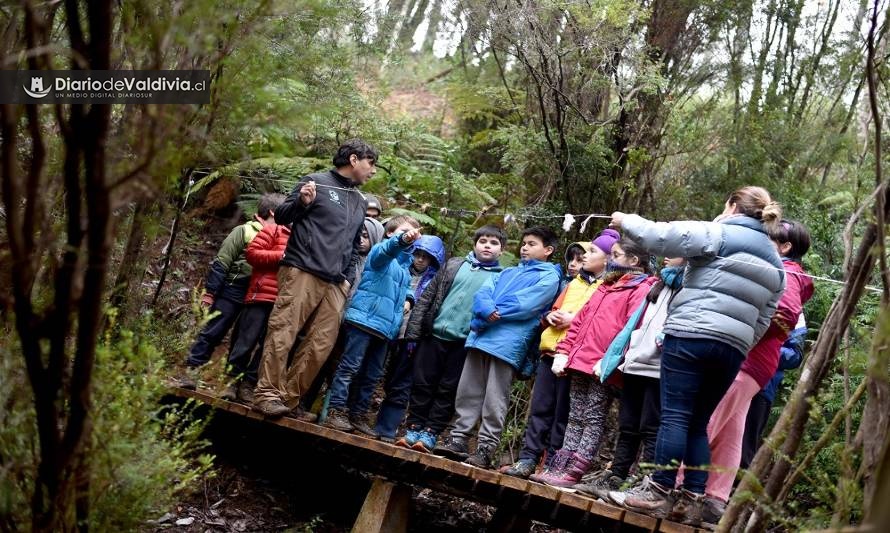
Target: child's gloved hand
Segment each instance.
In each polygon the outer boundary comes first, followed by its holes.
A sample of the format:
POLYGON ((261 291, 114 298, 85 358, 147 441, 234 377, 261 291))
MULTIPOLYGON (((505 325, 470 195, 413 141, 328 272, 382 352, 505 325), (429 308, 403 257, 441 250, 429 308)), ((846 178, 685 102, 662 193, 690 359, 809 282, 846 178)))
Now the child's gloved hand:
POLYGON ((599 360, 594 366, 592 370, 594 375, 599 378, 600 376, 601 378, 602 371, 601 366, 602 360, 599 360))
POLYGON ((552 372, 557 376, 561 376, 565 375, 565 369, 567 365, 568 361, 568 355, 559 353, 554 355, 554 359, 551 368, 552 372))

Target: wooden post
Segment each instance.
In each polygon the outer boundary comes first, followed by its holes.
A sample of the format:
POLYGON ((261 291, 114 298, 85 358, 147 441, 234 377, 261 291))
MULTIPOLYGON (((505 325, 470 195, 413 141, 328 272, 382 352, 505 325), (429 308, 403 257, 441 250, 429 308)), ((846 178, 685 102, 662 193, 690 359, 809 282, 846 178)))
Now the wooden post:
POLYGON ((405 533, 407 529, 411 495, 411 487, 394 483, 377 477, 373 482, 370 489, 352 529, 352 533, 405 533))

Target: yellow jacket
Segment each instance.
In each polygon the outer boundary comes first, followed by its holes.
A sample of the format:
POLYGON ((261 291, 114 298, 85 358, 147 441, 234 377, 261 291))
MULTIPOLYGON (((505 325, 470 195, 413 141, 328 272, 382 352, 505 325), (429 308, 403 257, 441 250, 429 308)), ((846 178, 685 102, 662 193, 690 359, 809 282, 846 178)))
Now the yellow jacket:
MULTIPOLYGON (((601 283, 601 280, 595 280, 589 284, 581 275, 577 275, 566 287, 557 299, 551 310, 561 310, 573 313, 577 313, 588 301, 601 283)), ((560 330, 550 326, 543 331, 541 336, 540 351, 546 354, 552 354, 555 350, 558 343, 567 335, 568 328, 560 330)))

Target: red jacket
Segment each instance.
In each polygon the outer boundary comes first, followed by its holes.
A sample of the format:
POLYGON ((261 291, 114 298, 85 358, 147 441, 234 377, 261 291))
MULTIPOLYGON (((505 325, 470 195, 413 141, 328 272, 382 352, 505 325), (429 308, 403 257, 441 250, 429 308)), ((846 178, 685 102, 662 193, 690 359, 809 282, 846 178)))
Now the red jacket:
POLYGON ((602 283, 584 306, 576 315, 565 338, 557 345, 556 352, 569 355, 567 368, 592 376, 594 366, 602 357, 615 337, 627 323, 633 314, 643 302, 651 287, 659 278, 633 272, 625 275, 612 284, 602 283))
POLYGON ((244 302, 247 304, 259 302, 275 302, 278 292, 278 285, 277 276, 279 265, 284 253, 291 231, 286 225, 269 224, 264 227, 249 244, 245 252, 247 261, 252 267, 252 274, 244 302))
POLYGON ((783 264, 786 274, 786 287, 778 303, 777 309, 765 334, 751 350, 740 369, 750 375, 758 384, 762 388, 768 383, 777 370, 779 361, 781 347, 790 332, 795 329, 804 304, 812 297, 814 289, 812 278, 803 276, 804 271, 798 263, 783 258, 783 264))

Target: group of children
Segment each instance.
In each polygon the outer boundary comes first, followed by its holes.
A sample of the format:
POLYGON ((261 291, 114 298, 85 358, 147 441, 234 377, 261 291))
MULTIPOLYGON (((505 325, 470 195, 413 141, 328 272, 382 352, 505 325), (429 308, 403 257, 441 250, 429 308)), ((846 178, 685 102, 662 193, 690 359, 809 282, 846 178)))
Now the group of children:
MULTIPOLYGON (((323 425, 342 431, 355 431, 421 452, 433 453, 484 468, 496 467, 514 379, 535 377, 523 447, 515 463, 500 468, 506 474, 577 490, 634 509, 696 525, 716 522, 729 496, 745 444, 748 460, 763 430, 768 408, 748 408, 762 390, 774 392, 786 363, 779 365, 783 342, 802 327, 802 307, 812 294, 812 285, 799 264, 810 245, 805 227, 790 220, 766 229, 775 250, 762 251, 763 257, 781 256, 786 277, 773 315, 754 337, 755 344, 707 424, 713 464, 704 494, 683 490, 682 472, 667 508, 633 503, 658 484, 642 476, 639 465, 656 463, 656 440, 663 438, 664 371, 661 358, 666 338, 665 325, 684 286, 684 275, 696 275, 718 252, 687 249, 679 257, 665 257, 660 272, 654 273, 655 257, 643 234, 635 240, 612 229, 603 229, 592 241, 571 243, 566 252, 566 275, 551 260, 557 246, 557 234, 543 226, 523 230, 517 267, 503 268, 498 261, 508 242, 502 229, 488 225, 475 230, 472 252, 446 260, 444 245, 438 237, 422 235, 416 219, 396 215, 383 224, 368 216, 361 234, 361 262, 341 322, 342 354, 329 382, 323 425), (610 467, 594 472, 611 405, 619 400, 617 442, 610 467), (369 413, 372 396, 382 379, 385 398, 376 413, 369 413)), ((232 380, 221 397, 251 403, 268 318, 277 293, 275 272, 291 231, 273 220, 280 194, 261 198, 256 219, 231 232, 212 267, 204 302, 220 313, 203 329, 187 361, 190 368, 203 364, 234 322, 228 367, 232 380)), ((707 463, 691 464, 687 478, 707 463)), ((305 404, 302 419, 314 419, 305 404)), ((195 386, 187 374, 183 386, 195 386)))

